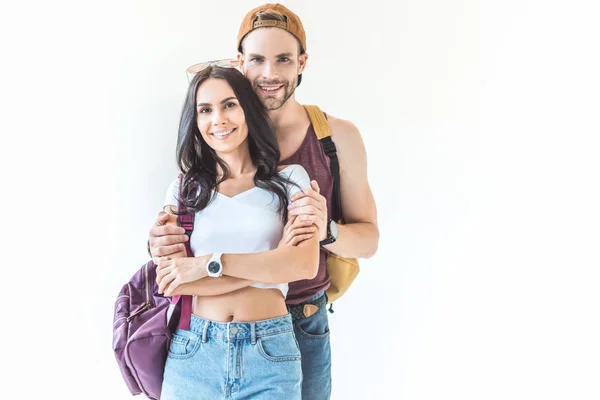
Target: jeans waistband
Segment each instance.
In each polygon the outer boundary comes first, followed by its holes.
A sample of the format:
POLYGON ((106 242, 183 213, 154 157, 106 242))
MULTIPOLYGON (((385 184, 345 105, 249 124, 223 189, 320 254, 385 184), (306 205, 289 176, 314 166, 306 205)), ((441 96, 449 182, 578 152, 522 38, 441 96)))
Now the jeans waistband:
POLYGON ((305 305, 314 305, 320 309, 326 306, 327 302, 327 297, 324 291, 323 291, 310 298, 310 299, 302 303, 295 305, 288 305, 287 307, 289 312, 291 316, 293 321, 300 319, 308 317, 309 315, 305 313, 305 305))
POLYGON ((205 319, 192 314, 190 324, 190 331, 194 332, 202 336, 202 341, 206 342, 208 338, 212 338, 225 341, 244 340, 250 339, 254 343, 257 337, 268 336, 291 331, 293 330, 292 319, 289 314, 283 316, 270 319, 248 322, 217 322, 205 319))

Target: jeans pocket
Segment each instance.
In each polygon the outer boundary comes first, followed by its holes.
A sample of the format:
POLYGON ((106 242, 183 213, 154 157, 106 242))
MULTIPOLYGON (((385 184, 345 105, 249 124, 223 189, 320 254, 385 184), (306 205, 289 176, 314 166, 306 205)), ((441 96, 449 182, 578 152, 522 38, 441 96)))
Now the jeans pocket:
POLYGON ((183 331, 178 329, 173 336, 169 348, 169 352, 168 356, 172 358, 183 359, 191 357, 197 352, 200 346, 200 340, 199 336, 192 332, 188 331, 183 331))
POLYGON ((322 308, 321 310, 309 317, 300 319, 294 321, 295 331, 304 337, 312 339, 320 339, 328 337, 330 333, 326 308, 322 308))
POLYGON ((293 361, 297 361, 301 360, 301 354, 296 340, 292 331, 289 331, 269 336, 263 336, 258 339, 257 346, 260 353, 263 357, 269 361, 278 362, 293 361))

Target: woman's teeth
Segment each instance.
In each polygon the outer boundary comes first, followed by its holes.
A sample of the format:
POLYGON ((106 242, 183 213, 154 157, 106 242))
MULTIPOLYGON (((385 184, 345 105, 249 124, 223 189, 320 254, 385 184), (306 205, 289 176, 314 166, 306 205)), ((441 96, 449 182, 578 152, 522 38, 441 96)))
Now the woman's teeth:
POLYGON ((228 131, 222 132, 214 132, 213 135, 218 138, 222 138, 232 133, 235 129, 235 128, 228 131))

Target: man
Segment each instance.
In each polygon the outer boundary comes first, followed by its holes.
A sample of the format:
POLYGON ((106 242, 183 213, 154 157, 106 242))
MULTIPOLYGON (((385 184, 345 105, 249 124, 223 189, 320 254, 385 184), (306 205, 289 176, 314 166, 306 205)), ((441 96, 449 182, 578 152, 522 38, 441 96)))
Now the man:
MULTIPOLYGON (((367 178, 366 152, 358 129, 350 122, 327 115, 332 132, 331 137, 336 147, 340 166, 340 181, 345 225, 338 225, 328 217, 332 208, 333 179, 329 167, 329 160, 316 136, 305 109, 295 99, 295 89, 300 83, 308 58, 305 33, 300 18, 280 4, 266 4, 250 11, 242 22, 238 36, 238 59, 243 72, 250 81, 274 123, 281 154, 280 164, 301 164, 312 179, 311 188, 291 200, 289 216, 302 214, 301 218, 310 220, 317 225, 320 234, 321 248, 319 271, 314 279, 290 282, 286 302, 294 320, 294 329, 302 356, 303 385, 302 390, 303 399, 329 399, 331 390, 331 368, 329 332, 325 292, 330 285, 325 263, 330 252, 348 258, 369 258, 377 249, 379 236, 375 203, 367 178)), ((150 231, 149 247, 155 260, 181 252, 184 248, 182 242, 187 239, 182 228, 165 224, 169 215, 161 213, 150 231)), ((223 255, 223 274, 252 280, 253 255, 246 255, 244 259, 228 259, 223 255)))

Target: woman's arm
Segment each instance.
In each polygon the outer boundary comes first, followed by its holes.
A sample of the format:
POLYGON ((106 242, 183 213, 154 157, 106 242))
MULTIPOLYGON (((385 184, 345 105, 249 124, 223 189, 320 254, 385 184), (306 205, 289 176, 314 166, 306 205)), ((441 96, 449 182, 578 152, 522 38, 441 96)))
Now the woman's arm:
MULTIPOLYGON (((226 276, 222 276, 217 279, 200 279, 195 281, 182 284, 172 289, 168 287, 172 285, 165 286, 164 292, 166 296, 185 295, 208 296, 215 296, 232 292, 249 286, 257 282, 249 280, 226 276)), ((177 212, 177 207, 172 205, 166 205, 163 210, 169 215, 165 225, 177 226, 177 216, 173 212, 177 212)), ((187 254, 185 250, 166 257, 169 259, 186 258, 187 254)), ((157 284, 161 285, 160 279, 157 275, 157 284)))
MULTIPOLYGON (((223 266, 223 275, 235 278, 240 278, 252 282, 260 282, 270 284, 286 283, 301 280, 313 279, 318 272, 320 256, 320 248, 318 226, 311 221, 300 221, 295 218, 290 218, 284 232, 293 224, 293 229, 298 228, 292 236, 300 236, 295 240, 286 239, 286 233, 281 241, 289 245, 279 245, 277 249, 258 253, 236 254, 223 254, 220 259, 223 266), (307 228, 312 230, 314 234, 308 233, 307 228)), ((182 274, 172 268, 171 277, 165 280, 166 284, 173 287, 173 292, 179 285, 195 281, 189 276, 200 276, 205 273, 205 267, 213 254, 208 254, 203 256, 195 257, 186 262, 187 271, 182 274), (181 277, 177 278, 178 273, 181 277)), ((290 198, 297 192, 311 187, 309 178, 304 168, 298 165, 286 169, 290 181, 297 183, 288 194, 290 198)))
POLYGON ((182 284, 177 287, 171 292, 168 286, 165 292, 166 296, 184 295, 207 296, 215 296, 228 293, 250 286, 256 282, 254 281, 227 276, 224 275, 218 278, 204 278, 191 282, 182 284))
MULTIPOLYGON (((267 252, 244 254, 223 254, 221 260, 223 267, 223 274, 234 277, 252 280, 269 284, 287 283, 299 280, 312 279, 317 275, 319 264, 319 246, 318 235, 314 234, 310 239, 305 240, 296 246, 281 247, 267 252)), ((211 255, 201 257, 207 262, 211 255)))
MULTIPOLYGON (((285 283, 314 278, 318 272, 320 248, 318 226, 311 221, 300 221, 290 216, 290 221, 286 227, 291 223, 301 226, 303 229, 314 228, 312 236, 308 237, 308 232, 299 232, 305 234, 305 239, 289 246, 280 246, 276 249, 267 252, 248 254, 224 254, 221 258, 223 266, 223 274, 235 277, 273 284, 285 283)), ((288 198, 305 189, 311 188, 311 181, 305 169, 299 165, 293 165, 281 170, 293 184, 289 187, 288 198)), ((284 232, 283 242, 286 236, 284 232)))
MULTIPOLYGON (((156 281, 159 285, 159 292, 169 296, 181 294, 189 295, 212 296, 228 293, 251 285, 257 282, 270 283, 284 283, 302 279, 310 279, 317 273, 319 260, 318 234, 315 226, 311 225, 307 227, 305 222, 292 217, 284 228, 283 236, 279 244, 278 249, 265 252, 242 255, 224 255, 220 258, 224 266, 223 275, 218 278, 206 278, 206 267, 211 255, 196 257, 186 257, 161 261, 158 265, 156 281), (253 269, 259 271, 260 276, 267 279, 256 279, 231 276, 231 272, 227 272, 224 262, 229 256, 233 256, 233 262, 242 261, 237 265, 243 272, 245 268, 244 256, 250 258, 258 267, 253 269), (316 255, 314 260, 310 260, 310 253, 316 251, 316 255), (290 252, 286 249, 299 249, 290 252), (269 272, 274 275, 268 277, 269 272)), ((235 264, 228 262, 229 267, 235 264)))

